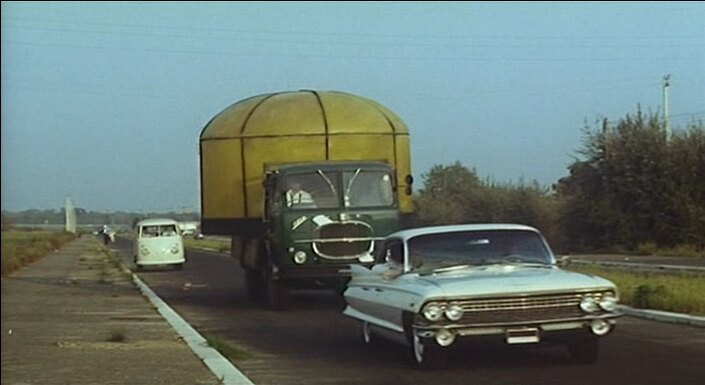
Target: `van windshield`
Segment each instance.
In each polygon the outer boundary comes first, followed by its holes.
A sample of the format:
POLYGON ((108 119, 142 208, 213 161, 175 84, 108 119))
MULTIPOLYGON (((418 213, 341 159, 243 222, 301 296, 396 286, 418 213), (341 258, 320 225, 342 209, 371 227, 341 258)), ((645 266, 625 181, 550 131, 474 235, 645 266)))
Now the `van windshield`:
POLYGON ((169 225, 153 225, 143 226, 141 229, 141 237, 153 238, 154 237, 169 237, 178 235, 176 225, 171 224, 169 225))

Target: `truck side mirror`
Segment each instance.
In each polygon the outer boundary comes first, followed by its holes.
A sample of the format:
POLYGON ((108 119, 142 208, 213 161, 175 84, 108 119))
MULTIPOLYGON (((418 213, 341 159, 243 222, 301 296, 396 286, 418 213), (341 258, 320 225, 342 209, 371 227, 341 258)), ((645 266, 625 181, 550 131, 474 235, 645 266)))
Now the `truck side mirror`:
POLYGON ((405 194, 410 196, 411 194, 412 196, 412 186, 414 179, 412 175, 408 174, 407 174, 405 178, 405 181, 407 186, 405 190, 405 194))

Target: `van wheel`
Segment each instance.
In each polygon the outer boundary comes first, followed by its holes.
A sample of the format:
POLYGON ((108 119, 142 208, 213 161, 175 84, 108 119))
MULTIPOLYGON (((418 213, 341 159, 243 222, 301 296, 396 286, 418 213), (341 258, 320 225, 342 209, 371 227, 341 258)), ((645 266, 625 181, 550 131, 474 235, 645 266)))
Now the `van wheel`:
POLYGON ((137 256, 133 256, 133 263, 135 267, 135 271, 142 271, 142 266, 137 263, 137 256))

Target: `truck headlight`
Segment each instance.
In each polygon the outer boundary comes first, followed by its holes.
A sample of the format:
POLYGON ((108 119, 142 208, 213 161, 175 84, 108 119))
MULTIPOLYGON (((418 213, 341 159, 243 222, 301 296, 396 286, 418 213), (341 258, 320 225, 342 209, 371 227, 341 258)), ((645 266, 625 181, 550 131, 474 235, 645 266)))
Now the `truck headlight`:
POLYGON ((450 303, 445 310, 445 314, 448 319, 452 321, 457 321, 462 317, 463 313, 463 308, 457 303, 450 303))
POLYGON ((438 321, 442 316, 444 312, 441 306, 441 304, 432 302, 428 304, 424 307, 422 312, 425 318, 430 321, 438 321))
POLYGON ((306 262, 307 258, 307 256, 305 252, 303 251, 298 251, 294 254, 293 259, 296 264, 302 264, 306 262))
POLYGON ((615 296, 611 293, 605 293, 599 301, 599 306, 604 310, 610 312, 616 310, 617 306, 617 300, 615 296))
POLYGON ((588 313, 592 313, 597 311, 601 309, 600 308, 594 297, 590 294, 583 296, 580 303, 580 307, 584 312, 588 313))

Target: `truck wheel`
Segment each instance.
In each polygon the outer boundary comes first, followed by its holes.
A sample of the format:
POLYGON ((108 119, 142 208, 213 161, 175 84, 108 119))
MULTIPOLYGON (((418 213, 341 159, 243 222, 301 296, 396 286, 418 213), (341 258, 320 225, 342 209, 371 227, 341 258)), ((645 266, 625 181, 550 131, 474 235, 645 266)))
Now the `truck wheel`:
POLYGON ((267 268, 266 289, 266 293, 267 305, 274 310, 286 310, 288 307, 288 289, 283 282, 273 279, 271 272, 271 268, 267 268))
POLYGON ((263 286, 262 273, 257 270, 253 270, 245 268, 244 270, 244 274, 246 290, 248 299, 255 301, 260 300, 263 295, 263 291, 262 284, 263 286))

